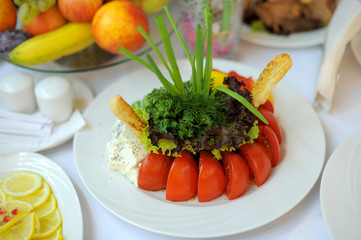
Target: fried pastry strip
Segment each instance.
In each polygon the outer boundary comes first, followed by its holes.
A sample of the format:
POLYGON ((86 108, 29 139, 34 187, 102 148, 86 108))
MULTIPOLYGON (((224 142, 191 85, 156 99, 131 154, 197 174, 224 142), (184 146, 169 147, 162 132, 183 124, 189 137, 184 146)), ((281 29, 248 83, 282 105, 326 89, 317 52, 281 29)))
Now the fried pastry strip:
POLYGON ((140 119, 134 111, 132 107, 119 95, 116 95, 110 102, 110 108, 113 114, 127 125, 137 137, 141 137, 142 130, 146 125, 146 123, 140 119))
POLYGON ((292 66, 292 60, 288 54, 280 54, 274 58, 271 62, 269 62, 263 71, 260 75, 253 88, 251 92, 254 100, 255 108, 262 104, 266 102, 274 88, 275 88, 277 84, 285 75, 292 66))

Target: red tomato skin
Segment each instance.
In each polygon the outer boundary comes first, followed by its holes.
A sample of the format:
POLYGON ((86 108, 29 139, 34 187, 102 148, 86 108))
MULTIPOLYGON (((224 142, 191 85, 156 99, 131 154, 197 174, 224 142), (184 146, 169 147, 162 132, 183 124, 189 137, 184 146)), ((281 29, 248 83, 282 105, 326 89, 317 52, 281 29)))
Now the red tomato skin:
MULTIPOLYGON (((245 87, 247 90, 251 92, 253 87, 254 82, 252 78, 252 77, 247 78, 242 76, 238 74, 234 71, 230 71, 228 74, 228 76, 232 77, 236 77, 236 79, 240 82, 244 82, 246 86, 245 87)), ((242 91, 242 88, 241 89, 242 91)))
MULTIPOLYGON (((265 117, 269 124, 269 125, 273 130, 275 132, 279 142, 280 145, 282 141, 282 134, 281 129, 277 120, 273 113, 265 109, 259 108, 261 109, 258 109, 261 114, 265 117)), ((264 124, 262 123, 264 122, 260 121, 259 120, 260 124, 264 124)))
POLYGON ((258 107, 258 111, 260 108, 263 108, 273 113, 274 113, 274 109, 273 105, 270 100, 268 100, 264 103, 262 104, 258 107))
POLYGON ((154 191, 161 190, 165 189, 169 172, 173 161, 173 158, 166 155, 161 154, 157 154, 152 152, 147 155, 143 161, 140 167, 138 177, 138 187, 144 190, 150 191, 154 191))
POLYGON ((209 153, 205 151, 201 151, 199 161, 199 167, 198 190, 198 202, 205 202, 213 200, 222 195, 225 189, 226 185, 226 178, 224 174, 223 168, 220 161, 215 158, 209 153))
POLYGON ((272 167, 274 167, 278 164, 280 157, 280 145, 278 141, 278 139, 275 133, 272 128, 268 125, 261 125, 260 127, 259 125, 260 133, 260 134, 256 141, 262 144, 266 149, 269 154, 271 161, 272 167))
POLYGON ((246 192, 250 177, 249 176, 250 172, 248 166, 246 162, 242 156, 234 152, 224 151, 222 154, 223 160, 222 162, 226 177, 227 182, 225 192, 225 194, 229 200, 234 200, 242 195, 246 192))
POLYGON ((258 187, 262 185, 268 179, 271 169, 271 160, 266 149, 265 148, 262 144, 255 142, 254 143, 246 144, 241 146, 240 149, 241 155, 245 158, 253 173, 254 178, 253 180, 254 182, 258 187))
POLYGON ((181 156, 175 158, 172 165, 168 176, 166 188, 166 199, 172 201, 185 201, 190 199, 197 194, 198 180, 198 167, 196 162, 194 158, 190 153, 186 151, 182 151, 181 156))

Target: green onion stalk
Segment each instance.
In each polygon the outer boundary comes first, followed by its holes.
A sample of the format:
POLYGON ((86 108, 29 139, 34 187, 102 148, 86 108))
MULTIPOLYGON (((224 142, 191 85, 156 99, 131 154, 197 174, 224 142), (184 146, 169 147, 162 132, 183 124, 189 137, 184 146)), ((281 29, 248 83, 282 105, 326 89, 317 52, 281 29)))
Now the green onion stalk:
MULTIPOLYGON (((211 85, 212 59, 212 15, 208 7, 204 7, 205 25, 205 30, 203 32, 200 24, 197 25, 196 32, 196 40, 195 49, 192 56, 186 46, 166 5, 164 5, 163 8, 186 55, 190 64, 192 71, 191 79, 192 91, 205 97, 213 98, 218 90, 230 96, 238 101, 262 121, 267 124, 269 123, 258 110, 242 96, 223 86, 218 86, 212 91, 211 85), (206 56, 204 59, 204 45, 206 41, 206 56)), ((153 49, 168 72, 171 79, 171 82, 164 76, 153 59, 148 52, 145 53, 147 61, 144 60, 121 46, 119 50, 120 53, 137 62, 153 72, 158 78, 166 90, 173 96, 181 96, 185 95, 185 85, 184 85, 173 49, 168 31, 162 14, 161 15, 156 16, 156 23, 161 36, 168 61, 165 58, 157 46, 142 27, 140 25, 137 27, 139 31, 153 49)), ((225 11, 230 11, 230 9, 225 5, 225 11)), ((227 27, 227 22, 225 21, 222 27, 227 27)))

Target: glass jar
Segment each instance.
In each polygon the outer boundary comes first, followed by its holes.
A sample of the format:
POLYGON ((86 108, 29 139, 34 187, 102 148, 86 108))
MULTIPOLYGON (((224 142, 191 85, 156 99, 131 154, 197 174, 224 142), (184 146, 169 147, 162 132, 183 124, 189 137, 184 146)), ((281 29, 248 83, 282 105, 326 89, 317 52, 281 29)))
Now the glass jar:
POLYGON ((241 18, 241 4, 242 0, 180 0, 184 33, 186 39, 189 47, 194 50, 196 38, 196 26, 200 23, 204 31, 205 25, 204 14, 203 10, 207 5, 213 15, 212 34, 212 52, 214 57, 225 57, 232 58, 234 54, 238 51, 239 41, 239 33, 241 18))

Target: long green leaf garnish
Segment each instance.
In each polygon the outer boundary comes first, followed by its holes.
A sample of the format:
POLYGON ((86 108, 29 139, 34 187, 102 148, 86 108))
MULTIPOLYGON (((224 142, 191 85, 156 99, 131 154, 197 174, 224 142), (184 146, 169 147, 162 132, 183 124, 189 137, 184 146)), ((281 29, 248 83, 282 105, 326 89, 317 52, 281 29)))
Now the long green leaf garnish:
POLYGON ((192 57, 185 44, 180 34, 172 17, 169 11, 169 10, 166 5, 163 7, 168 18, 176 35, 189 61, 190 63, 192 59, 192 57))
POLYGON ((250 103, 242 96, 231 90, 223 86, 218 86, 213 90, 212 95, 213 95, 217 92, 215 91, 220 91, 225 93, 232 97, 238 101, 242 104, 256 116, 265 123, 268 124, 268 122, 262 114, 250 103))
POLYGON ((142 65, 148 69, 152 71, 152 70, 149 64, 138 56, 126 49, 122 46, 119 47, 119 52, 122 54, 135 61, 142 65))
POLYGON ((207 40, 206 59, 204 75, 204 84, 203 88, 204 94, 209 94, 209 90, 211 86, 211 81, 212 61, 212 15, 206 7, 204 10, 205 19, 205 23, 207 31, 207 40))
POLYGON ((196 87, 195 91, 198 92, 202 91, 203 69, 203 58, 204 44, 201 27, 200 25, 197 25, 196 32, 196 39, 194 56, 196 64, 196 83, 197 89, 196 87))
POLYGON ((175 33, 178 39, 178 40, 182 47, 191 65, 192 71, 191 82, 193 83, 193 87, 195 87, 196 84, 195 79, 196 72, 195 71, 194 61, 192 61, 193 59, 182 38, 171 15, 167 6, 165 6, 163 7, 168 18, 175 33))
POLYGON ((142 27, 141 25, 138 25, 137 29, 150 45, 154 50, 160 59, 163 64, 166 68, 170 74, 170 75, 173 79, 172 72, 163 56, 159 49, 150 37, 142 27))
MULTIPOLYGON (((219 86, 211 92, 212 53, 212 15, 207 6, 204 10, 206 29, 203 33, 200 25, 197 26, 196 31, 196 44, 193 56, 191 56, 183 41, 166 5, 163 6, 163 7, 183 49, 187 56, 192 69, 192 74, 191 79, 193 91, 201 94, 212 99, 217 91, 223 92, 234 98, 244 105, 244 106, 262 121, 268 124, 267 120, 263 116, 253 105, 240 95, 225 87, 219 86), (206 39, 206 59, 205 66, 203 66, 204 60, 204 47, 205 41, 206 39)), ((136 55, 127 50, 123 47, 119 47, 119 52, 144 66, 157 75, 158 78, 170 94, 174 96, 181 96, 185 94, 184 82, 181 77, 167 29, 163 17, 160 15, 156 17, 157 25, 164 44, 165 51, 168 57, 170 67, 156 45, 151 39, 144 29, 140 25, 138 28, 144 37, 156 53, 167 70, 173 81, 174 85, 166 79, 150 55, 146 52, 146 56, 148 63, 136 55)), ((231 9, 227 9, 229 12, 231 9)))
POLYGON ((230 26, 231 14, 232 8, 232 4, 230 0, 223 0, 223 4, 222 21, 222 31, 226 31, 229 30, 230 26))
POLYGON ((148 60, 152 70, 157 76, 160 81, 170 94, 174 96, 181 95, 179 92, 179 89, 178 89, 165 78, 157 66, 157 65, 151 57, 147 51, 146 56, 148 60))
POLYGON ((184 91, 184 83, 181 77, 181 76, 176 60, 173 49, 167 29, 166 25, 162 16, 159 14, 156 18, 157 25, 163 41, 164 47, 166 49, 166 53, 171 66, 173 72, 173 76, 172 78, 175 85, 177 89, 181 90, 182 96, 185 92, 184 91))

